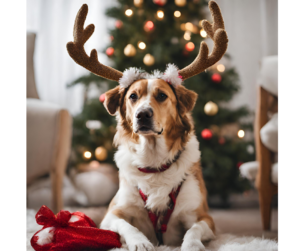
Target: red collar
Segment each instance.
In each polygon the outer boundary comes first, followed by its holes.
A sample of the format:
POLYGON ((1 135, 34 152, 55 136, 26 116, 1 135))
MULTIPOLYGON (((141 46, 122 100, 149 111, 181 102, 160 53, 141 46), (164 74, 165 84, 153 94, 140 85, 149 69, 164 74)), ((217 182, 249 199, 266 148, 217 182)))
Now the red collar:
POLYGON ((182 152, 181 149, 175 156, 173 160, 173 161, 170 162, 170 163, 162 165, 160 168, 156 169, 157 168, 145 167, 146 168, 139 167, 138 170, 144 173, 160 173, 165 171, 169 169, 172 164, 177 161, 180 156, 182 152))
POLYGON ((144 168, 138 168, 138 170, 144 173, 154 173, 163 172, 167 170, 168 170, 171 165, 171 164, 167 165, 162 165, 160 168, 156 169, 148 167, 144 168))

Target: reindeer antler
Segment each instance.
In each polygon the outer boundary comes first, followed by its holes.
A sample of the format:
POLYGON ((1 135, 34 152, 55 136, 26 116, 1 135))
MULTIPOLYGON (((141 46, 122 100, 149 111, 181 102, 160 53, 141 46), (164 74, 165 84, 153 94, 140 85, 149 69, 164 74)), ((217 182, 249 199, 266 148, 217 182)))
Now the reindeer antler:
POLYGON ((184 80, 200 73, 220 60, 226 51, 227 49, 228 41, 227 34, 225 30, 224 23, 220 9, 218 5, 213 1, 209 1, 209 7, 212 14, 213 20, 213 24, 210 24, 207 20, 202 21, 202 25, 204 29, 207 33, 210 38, 214 41, 214 47, 212 53, 208 56, 209 51, 206 42, 201 42, 199 53, 195 59, 191 64, 180 70, 179 69, 179 74, 181 75, 183 80, 184 80))
POLYGON ((69 42, 67 45, 67 49, 69 54, 74 61, 88 70, 97 75, 111 80, 118 81, 123 75, 123 73, 108 66, 101 64, 98 59, 97 51, 94 49, 91 51, 90 58, 86 53, 84 49, 84 45, 86 41, 90 38, 94 31, 94 25, 92 24, 88 25, 84 30, 84 24, 88 11, 88 7, 85 3, 80 9, 77 14, 74 26, 73 34, 74 38, 74 42, 69 42))

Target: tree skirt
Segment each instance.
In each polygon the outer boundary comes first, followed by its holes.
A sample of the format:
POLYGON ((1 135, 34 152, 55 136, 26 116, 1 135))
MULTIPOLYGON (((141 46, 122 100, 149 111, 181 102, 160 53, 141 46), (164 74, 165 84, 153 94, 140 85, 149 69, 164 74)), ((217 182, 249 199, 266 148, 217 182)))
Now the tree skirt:
MULTIPOLYGON (((255 237, 240 237, 229 234, 221 234, 217 235, 216 239, 211 241, 207 243, 204 243, 207 251, 254 251, 252 250, 259 251, 278 251, 278 245, 276 241, 268 239, 264 239, 255 237)), ((35 218, 36 210, 27 209, 27 251, 34 251, 30 244, 30 240, 34 233, 42 228, 36 222, 35 218)), ((156 251, 180 251, 180 247, 173 247, 161 246, 156 248, 156 251)), ((129 251, 125 247, 120 249, 113 249, 113 251, 129 251)))

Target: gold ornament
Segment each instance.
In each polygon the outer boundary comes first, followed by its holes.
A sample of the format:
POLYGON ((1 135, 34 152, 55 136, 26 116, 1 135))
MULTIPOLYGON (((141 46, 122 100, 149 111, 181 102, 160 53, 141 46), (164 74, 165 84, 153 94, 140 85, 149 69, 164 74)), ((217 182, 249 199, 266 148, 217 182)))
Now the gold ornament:
POLYGON ((134 5, 137 7, 141 7, 143 3, 143 0, 134 0, 134 5))
POLYGON ((146 54, 143 59, 144 64, 148 66, 150 66, 154 64, 155 63, 155 59, 154 56, 153 56, 150 54, 146 54))
POLYGON ((95 156, 99 161, 103 161, 106 160, 107 156, 107 150, 103 147, 97 147, 95 151, 95 156))
POLYGON ((209 116, 213 116, 218 112, 218 108, 217 104, 213 103, 215 102, 210 101, 209 102, 208 101, 204 107, 204 112, 209 116))
POLYGON ((124 54, 128 57, 132 57, 136 55, 136 51, 135 47, 131 44, 128 44, 124 49, 124 54))
POLYGON ((175 4, 180 7, 182 7, 186 5, 186 0, 175 0, 175 4))
POLYGON ((220 128, 216 125, 211 125, 209 129, 214 133, 212 134, 218 135, 220 132, 220 128))

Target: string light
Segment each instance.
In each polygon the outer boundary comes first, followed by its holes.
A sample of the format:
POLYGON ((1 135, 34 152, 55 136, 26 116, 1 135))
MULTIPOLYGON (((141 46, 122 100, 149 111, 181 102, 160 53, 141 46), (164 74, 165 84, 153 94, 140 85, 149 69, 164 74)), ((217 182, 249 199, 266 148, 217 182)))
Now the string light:
POLYGON ((134 12, 130 9, 127 9, 125 12, 126 17, 127 16, 131 16, 133 13, 134 12))
POLYGON ((224 72, 225 70, 225 66, 222 64, 218 64, 217 66, 217 70, 220 72, 224 72))
POLYGON ((154 29, 154 23, 151 21, 147 21, 144 26, 144 30, 147 32, 148 32, 154 29))
POLYGON ((91 152, 87 151, 85 151, 83 155, 86 159, 90 159, 92 155, 91 152))
POLYGON ((181 16, 181 12, 179 11, 175 11, 174 14, 175 17, 179 18, 181 16))
POLYGON ((162 10, 158 10, 157 12, 157 16, 159 19, 163 19, 164 15, 164 12, 162 10))
POLYGON ((239 138, 243 138, 245 135, 245 134, 244 130, 239 130, 237 134, 239 138))
POLYGON ((205 30, 203 29, 200 30, 200 35, 204 38, 208 37, 207 36, 207 34, 205 30))
POLYGON ((185 25, 185 29, 189 31, 193 31, 194 29, 194 27, 192 23, 191 22, 187 22, 185 25))
POLYGON ((146 44, 143 42, 139 42, 138 45, 139 48, 143 50, 146 48, 146 44))
POLYGON ((185 35, 183 36, 186 41, 187 39, 187 41, 191 39, 191 32, 187 31, 183 34, 185 35))

